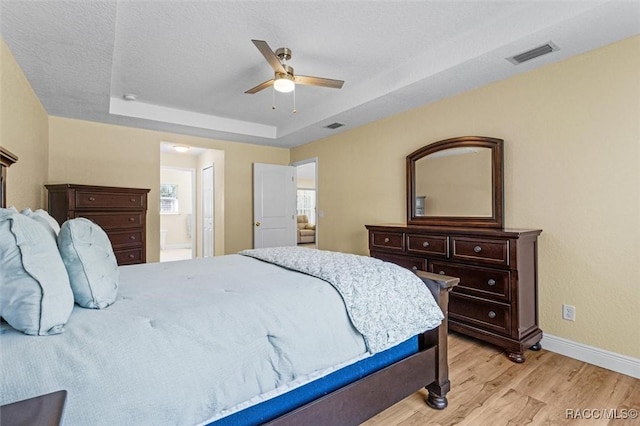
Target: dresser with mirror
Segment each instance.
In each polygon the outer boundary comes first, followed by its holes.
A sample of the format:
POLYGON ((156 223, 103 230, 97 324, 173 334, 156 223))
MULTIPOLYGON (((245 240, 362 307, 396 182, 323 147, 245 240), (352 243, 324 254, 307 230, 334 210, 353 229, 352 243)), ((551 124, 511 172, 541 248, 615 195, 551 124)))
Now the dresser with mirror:
POLYGON ((415 270, 422 270, 460 278, 460 282, 451 293, 449 307, 449 329, 503 347, 513 362, 524 362, 526 349, 539 350, 542 333, 538 325, 537 254, 537 240, 542 231, 538 229, 504 229, 504 169, 503 140, 494 138, 473 136, 448 139, 430 144, 408 155, 406 162, 407 184, 407 223, 366 225, 369 235, 369 248, 371 256, 415 270))

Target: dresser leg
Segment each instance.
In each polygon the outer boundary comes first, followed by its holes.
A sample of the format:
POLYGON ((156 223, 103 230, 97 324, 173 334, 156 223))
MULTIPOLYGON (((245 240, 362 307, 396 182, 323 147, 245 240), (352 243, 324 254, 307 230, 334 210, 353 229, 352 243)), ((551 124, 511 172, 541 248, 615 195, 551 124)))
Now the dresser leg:
POLYGON ((526 359, 525 358, 524 353, 520 352, 517 352, 507 351, 507 355, 510 360, 516 363, 524 363, 526 359))
POLYGON ((532 350, 535 351, 540 351, 542 348, 541 344, 542 343, 538 342, 529 348, 532 350))

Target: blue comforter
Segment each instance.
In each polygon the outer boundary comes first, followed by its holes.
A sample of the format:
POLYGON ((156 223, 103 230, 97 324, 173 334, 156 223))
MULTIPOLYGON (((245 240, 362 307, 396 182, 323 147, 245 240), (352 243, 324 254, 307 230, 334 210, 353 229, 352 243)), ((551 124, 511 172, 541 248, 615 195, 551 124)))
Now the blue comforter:
POLYGON ((202 423, 257 395, 268 393, 293 380, 363 356, 367 351, 363 337, 352 325, 340 294, 331 286, 319 279, 240 255, 177 262, 120 267, 120 287, 117 301, 105 310, 92 310, 75 307, 64 333, 52 336, 25 336, 3 323, 0 328, 0 405, 63 389, 68 391, 64 425, 188 425, 202 423))

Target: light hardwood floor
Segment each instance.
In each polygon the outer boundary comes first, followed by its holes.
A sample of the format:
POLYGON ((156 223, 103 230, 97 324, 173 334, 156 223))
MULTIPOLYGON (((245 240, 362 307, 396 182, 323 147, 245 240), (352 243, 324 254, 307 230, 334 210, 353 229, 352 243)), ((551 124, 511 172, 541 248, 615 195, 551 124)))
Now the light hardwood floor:
POLYGON ((449 334, 449 357, 451 390, 448 396, 449 406, 441 411, 431 409, 424 402, 425 391, 414 394, 364 423, 368 426, 467 425, 480 426, 521 425, 640 425, 640 418, 630 419, 626 410, 640 410, 640 380, 544 350, 526 352, 527 361, 522 364, 511 363, 500 349, 458 334, 449 334), (567 415, 568 409, 579 415, 602 418, 574 419, 567 415), (577 411, 582 410, 605 410, 609 411, 577 411))

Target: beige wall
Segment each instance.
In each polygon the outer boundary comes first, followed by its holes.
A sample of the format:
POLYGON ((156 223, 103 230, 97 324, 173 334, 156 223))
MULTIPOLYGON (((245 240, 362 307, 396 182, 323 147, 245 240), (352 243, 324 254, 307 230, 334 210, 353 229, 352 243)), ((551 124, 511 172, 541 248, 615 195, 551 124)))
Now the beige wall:
POLYGON ((21 209, 28 207, 34 209, 43 207, 45 203, 46 193, 43 185, 47 182, 48 166, 48 117, 46 112, 15 59, 3 40, 0 37, 0 145, 17 155, 19 159, 17 163, 11 166, 9 184, 7 190, 7 203, 21 209))
POLYGON ((159 223, 160 141, 169 141, 180 144, 223 150, 225 155, 224 244, 225 253, 234 253, 242 249, 252 247, 252 162, 289 164, 289 150, 285 149, 236 143, 84 121, 51 116, 49 120, 50 146, 49 181, 53 183, 73 183, 150 188, 147 219, 147 257, 150 262, 159 261, 159 223))
POLYGON ((640 134, 640 37, 634 37, 553 65, 548 66, 322 140, 292 149, 291 161, 318 156, 319 160, 319 210, 324 211, 324 218, 320 218, 320 248, 367 254, 367 236, 364 225, 368 223, 405 222, 405 156, 426 144, 455 136, 476 135, 497 137, 505 140, 505 220, 508 227, 537 228, 544 229, 539 241, 539 290, 541 328, 549 334, 636 358, 640 357, 640 134), (562 302, 576 306, 576 322, 560 319, 562 302))

